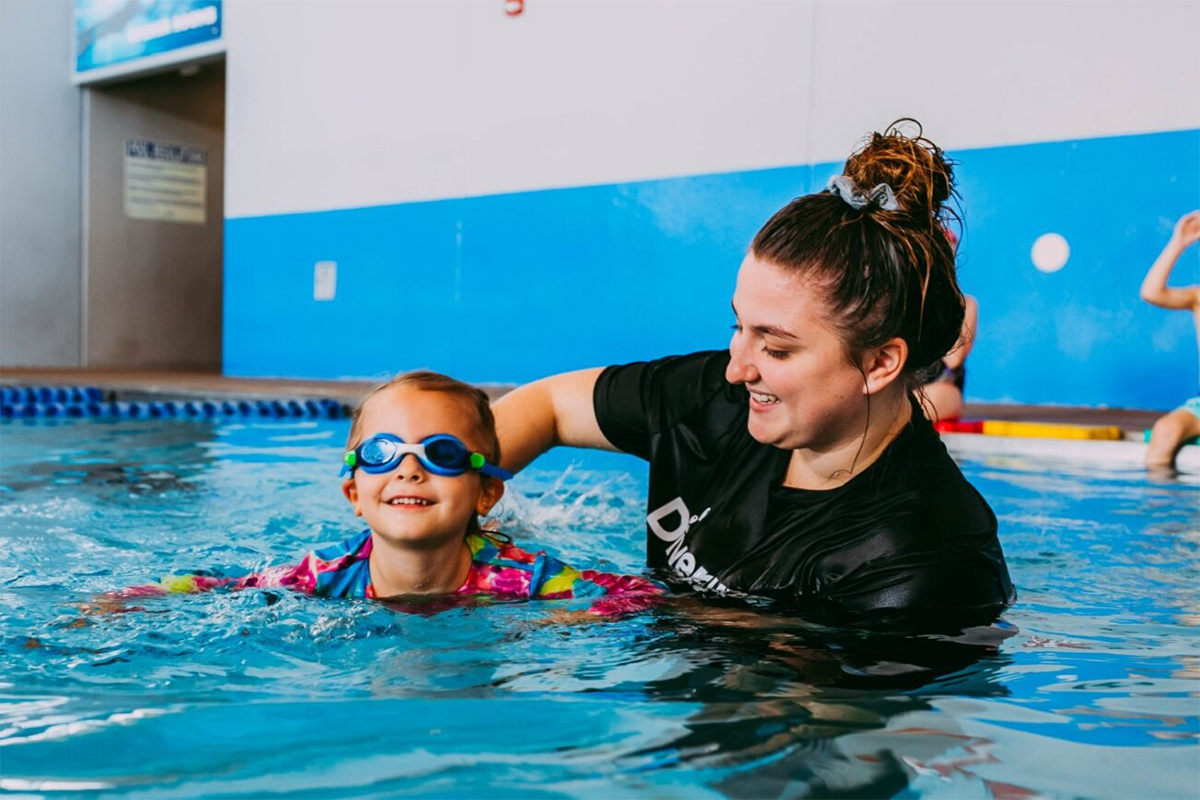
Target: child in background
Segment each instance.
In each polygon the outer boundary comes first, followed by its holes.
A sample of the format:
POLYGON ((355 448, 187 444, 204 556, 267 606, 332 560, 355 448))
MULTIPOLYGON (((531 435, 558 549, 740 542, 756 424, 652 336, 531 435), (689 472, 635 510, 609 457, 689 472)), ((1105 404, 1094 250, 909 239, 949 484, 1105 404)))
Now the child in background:
MULTIPOLYGON (((1170 274, 1183 252, 1191 245, 1200 240, 1200 209, 1185 215, 1177 222, 1171 238, 1148 272, 1141 287, 1141 297, 1145 301, 1162 308, 1191 311, 1200 343, 1200 285, 1177 288, 1166 287, 1170 274)), ((1163 416, 1154 424, 1145 458, 1146 466, 1173 466, 1176 454, 1185 442, 1200 435, 1200 396, 1187 400, 1184 405, 1163 416)))
MULTIPOLYGON (((927 377, 917 396, 926 417, 934 422, 959 419, 963 412, 966 374, 966 360, 975 342, 978 319, 978 303, 973 296, 964 294, 964 316, 959 338, 953 348, 946 353, 927 377)), ((943 231, 957 255, 959 239, 949 227, 943 226, 943 231)))
POLYGON ((371 393, 355 411, 342 468, 344 495, 369 527, 343 543, 308 553, 297 565, 274 567, 237 579, 188 574, 119 593, 120 598, 223 588, 282 587, 321 597, 386 598, 417 595, 488 595, 505 599, 602 598, 588 610, 599 615, 617 614, 652 606, 665 589, 649 579, 573 568, 543 552, 532 554, 513 545, 504 535, 481 530, 477 516, 487 514, 502 496, 509 473, 498 467, 499 446, 488 398, 480 389, 434 372, 416 372, 399 376, 371 393))

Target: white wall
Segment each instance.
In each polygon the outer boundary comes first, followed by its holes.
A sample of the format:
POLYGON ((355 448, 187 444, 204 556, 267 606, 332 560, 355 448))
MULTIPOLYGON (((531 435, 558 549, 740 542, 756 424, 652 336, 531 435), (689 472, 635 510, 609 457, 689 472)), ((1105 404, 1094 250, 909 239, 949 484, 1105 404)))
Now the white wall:
POLYGON ((808 58, 791 56, 811 39, 812 5, 786 2, 596 2, 528 0, 523 16, 505 18, 501 0, 305 3, 282 5, 258 0, 233 0, 228 8, 229 85, 229 180, 227 213, 230 217, 377 204, 777 165, 803 159, 801 132, 809 103, 808 58), (763 82, 760 76, 782 69, 778 82, 763 82))
POLYGON ((846 156, 848 142, 900 115, 917 116, 937 143, 952 149, 1200 128, 1200 1, 1085 1, 903 0, 896 2, 823 2, 818 4, 818 35, 814 45, 814 90, 812 152, 817 160, 834 160, 846 156))
POLYGON ((72 8, 68 0, 0 0, 0 365, 74 367, 80 364, 81 341, 80 318, 81 296, 80 254, 81 188, 81 105, 79 91, 70 84, 72 8))
POLYGON ((1200 127, 1200 2, 1050 2, 894 0, 890 2, 809 2, 802 0, 527 0, 523 16, 504 17, 502 0, 312 0, 285 4, 263 0, 228 0, 228 217, 240 217, 729 171, 840 159, 863 134, 903 115, 918 116, 939 145, 958 148, 1200 127))

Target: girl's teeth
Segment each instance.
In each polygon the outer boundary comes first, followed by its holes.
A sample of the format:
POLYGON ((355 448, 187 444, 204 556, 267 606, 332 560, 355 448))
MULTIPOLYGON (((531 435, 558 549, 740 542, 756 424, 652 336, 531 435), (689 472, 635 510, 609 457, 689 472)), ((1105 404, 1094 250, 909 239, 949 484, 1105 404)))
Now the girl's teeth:
POLYGON ((428 501, 416 498, 397 498, 389 501, 389 505, 419 505, 423 506, 431 504, 428 501))
POLYGON ((779 398, 775 395, 750 391, 751 396, 760 403, 767 404, 778 402, 779 398))

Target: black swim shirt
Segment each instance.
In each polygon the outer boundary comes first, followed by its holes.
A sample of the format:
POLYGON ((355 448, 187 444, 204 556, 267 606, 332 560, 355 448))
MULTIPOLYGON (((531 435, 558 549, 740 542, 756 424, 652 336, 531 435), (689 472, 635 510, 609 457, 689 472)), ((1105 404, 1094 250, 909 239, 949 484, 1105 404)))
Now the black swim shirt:
POLYGON ((728 351, 715 351, 609 367, 598 378, 594 392, 595 412, 602 432, 616 448, 649 461, 647 563, 672 579, 722 594, 737 593, 775 599, 812 615, 837 620, 886 616, 928 618, 972 624, 989 622, 1016 598, 997 536, 997 519, 985 500, 961 473, 914 399, 912 420, 872 465, 840 487, 820 492, 782 486, 791 452, 755 441, 748 432, 748 391, 725 381, 728 351))

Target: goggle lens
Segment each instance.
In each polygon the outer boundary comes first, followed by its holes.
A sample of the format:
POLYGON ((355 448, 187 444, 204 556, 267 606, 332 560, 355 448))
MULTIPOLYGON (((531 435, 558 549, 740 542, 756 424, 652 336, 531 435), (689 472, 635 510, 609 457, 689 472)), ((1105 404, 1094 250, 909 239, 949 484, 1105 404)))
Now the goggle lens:
POLYGON ((460 472, 468 469, 470 465, 469 458, 470 454, 468 450, 457 442, 451 439, 436 439, 425 444, 425 454, 428 461, 441 468, 460 472))
POLYGON ((394 442, 378 437, 374 437, 363 442, 359 450, 359 459, 361 464, 367 466, 380 466, 386 464, 395 457, 397 449, 394 442))

